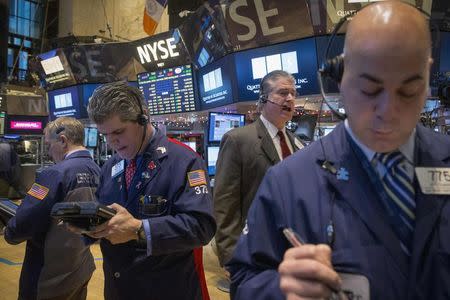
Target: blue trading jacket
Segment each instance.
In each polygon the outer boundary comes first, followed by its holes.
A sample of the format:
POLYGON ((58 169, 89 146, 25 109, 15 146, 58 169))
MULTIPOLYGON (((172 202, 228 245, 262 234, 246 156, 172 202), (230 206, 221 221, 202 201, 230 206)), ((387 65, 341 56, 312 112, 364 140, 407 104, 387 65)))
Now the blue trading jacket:
POLYGON ((216 227, 212 212, 211 194, 206 184, 192 186, 187 178, 188 171, 205 170, 204 162, 193 152, 168 140, 160 131, 156 130, 142 157, 138 162, 137 169, 131 183, 129 193, 125 187, 125 172, 112 178, 112 168, 122 160, 117 156, 112 158, 103 166, 100 184, 97 194, 99 201, 107 205, 117 203, 124 207, 136 218, 149 220, 151 239, 151 255, 147 256, 146 246, 139 246, 136 241, 113 245, 105 239, 101 239, 101 247, 104 259, 105 299, 193 300, 208 296, 202 294, 200 276, 196 269, 197 263, 193 249, 208 243, 214 235, 216 227), (158 207, 141 198, 143 196, 161 196, 168 201, 158 207))
MULTIPOLYGON (((279 276, 277 269, 285 252, 290 246, 282 233, 283 228, 290 227, 297 232, 310 244, 329 243, 327 228, 332 221, 334 227, 334 239, 332 247, 332 265, 339 272, 364 275, 369 281, 371 299, 450 299, 450 197, 446 195, 424 195, 416 181, 416 223, 412 256, 409 260, 401 249, 399 241, 390 225, 390 221, 377 190, 371 182, 369 174, 358 158, 342 123, 331 133, 322 140, 327 158, 339 171, 345 169, 347 174, 334 175, 319 166, 325 158, 320 143, 316 142, 270 169, 262 183, 248 215, 248 222, 233 257, 228 266, 232 277, 232 299, 246 299, 270 300, 285 299, 279 288, 279 276)), ((450 137, 417 125, 415 166, 450 168, 450 137)))
POLYGON ((95 268, 94 262, 88 246, 85 245, 79 235, 71 233, 57 224, 50 216, 50 211, 55 203, 65 201, 89 201, 94 200, 96 188, 99 180, 100 169, 95 163, 87 150, 75 152, 60 162, 42 171, 37 177, 35 182, 17 210, 16 216, 9 221, 5 234, 6 241, 15 244, 27 241, 26 251, 19 284, 19 299, 49 298, 59 296, 79 287, 90 278, 95 268))

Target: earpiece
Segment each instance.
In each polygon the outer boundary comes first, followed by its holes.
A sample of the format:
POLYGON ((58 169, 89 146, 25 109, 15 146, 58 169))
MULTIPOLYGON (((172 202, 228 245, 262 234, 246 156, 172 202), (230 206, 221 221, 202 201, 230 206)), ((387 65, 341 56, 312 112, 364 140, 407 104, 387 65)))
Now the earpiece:
POLYGON ((148 116, 144 114, 144 113, 141 106, 140 105, 141 109, 141 113, 142 114, 138 115, 137 120, 136 120, 138 124, 142 126, 146 126, 148 124, 149 120, 148 116))
POLYGON ((341 54, 331 59, 327 59, 322 65, 319 71, 321 74, 321 76, 333 79, 335 82, 339 83, 341 82, 344 70, 344 56, 341 54))

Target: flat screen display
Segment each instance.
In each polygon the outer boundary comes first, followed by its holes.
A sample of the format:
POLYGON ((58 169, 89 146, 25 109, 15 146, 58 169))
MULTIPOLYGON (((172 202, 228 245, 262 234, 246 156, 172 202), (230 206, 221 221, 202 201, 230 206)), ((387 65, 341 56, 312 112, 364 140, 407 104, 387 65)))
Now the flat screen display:
POLYGON ((234 99, 233 87, 234 85, 233 80, 234 76, 233 57, 230 55, 210 64, 199 70, 197 79, 198 79, 200 106, 201 110, 203 110, 221 106, 233 103, 234 99))
POLYGON ((236 128, 241 127, 245 125, 245 115, 241 114, 232 114, 224 113, 210 112, 209 117, 209 131, 208 138, 209 142, 220 142, 224 134, 230 130, 236 128))
POLYGON ((85 127, 84 130, 85 135, 84 138, 84 143, 85 147, 89 147, 93 148, 97 147, 98 136, 98 132, 97 128, 93 127, 85 127))
POLYGON ((65 88, 56 90, 49 91, 47 95, 48 95, 49 111, 50 120, 54 120, 59 117, 68 116, 76 118, 80 118, 80 95, 78 86, 73 86, 65 88))
POLYGON ((11 115, 7 114, 5 124, 5 134, 33 135, 42 135, 48 120, 48 116, 31 116, 15 115, 11 115))
POLYGON ((238 91, 238 97, 239 101, 247 101, 259 99, 259 85, 262 78, 268 73, 275 70, 283 70, 293 75, 296 81, 297 95, 310 95, 319 93, 319 88, 316 75, 318 69, 317 62, 315 38, 309 38, 300 40, 239 52, 235 54, 235 63, 238 91))
POLYGON ((219 150, 219 146, 207 146, 207 161, 208 173, 210 176, 214 176, 216 172, 216 164, 218 156, 219 150))
POLYGON ((143 94, 148 106, 149 113, 152 115, 196 111, 194 87, 193 72, 191 65, 184 65, 181 66, 160 70, 153 72, 149 72, 138 74, 138 84, 139 88, 143 94))

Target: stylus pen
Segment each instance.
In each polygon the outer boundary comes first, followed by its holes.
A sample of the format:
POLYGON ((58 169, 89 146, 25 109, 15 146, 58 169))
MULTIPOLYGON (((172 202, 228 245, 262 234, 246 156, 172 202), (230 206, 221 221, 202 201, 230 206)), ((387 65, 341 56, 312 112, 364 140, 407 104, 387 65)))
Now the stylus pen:
POLYGON ((290 243, 293 247, 297 247, 307 243, 299 236, 299 235, 290 228, 289 227, 284 229, 283 228, 283 233, 286 238, 290 243))

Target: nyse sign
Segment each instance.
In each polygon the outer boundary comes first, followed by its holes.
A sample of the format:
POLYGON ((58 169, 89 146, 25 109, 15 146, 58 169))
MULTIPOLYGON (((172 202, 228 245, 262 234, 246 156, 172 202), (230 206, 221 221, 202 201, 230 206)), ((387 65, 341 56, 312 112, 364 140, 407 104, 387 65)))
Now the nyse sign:
POLYGON ((222 7, 231 41, 235 50, 242 50, 309 36, 313 34, 311 22, 307 8, 307 4, 304 0, 296 1, 256 0, 235 0, 222 7))
POLYGON ((177 29, 159 34, 135 41, 130 43, 133 47, 134 56, 139 63, 148 71, 154 71, 158 69, 178 66, 190 63, 186 48, 177 29))

